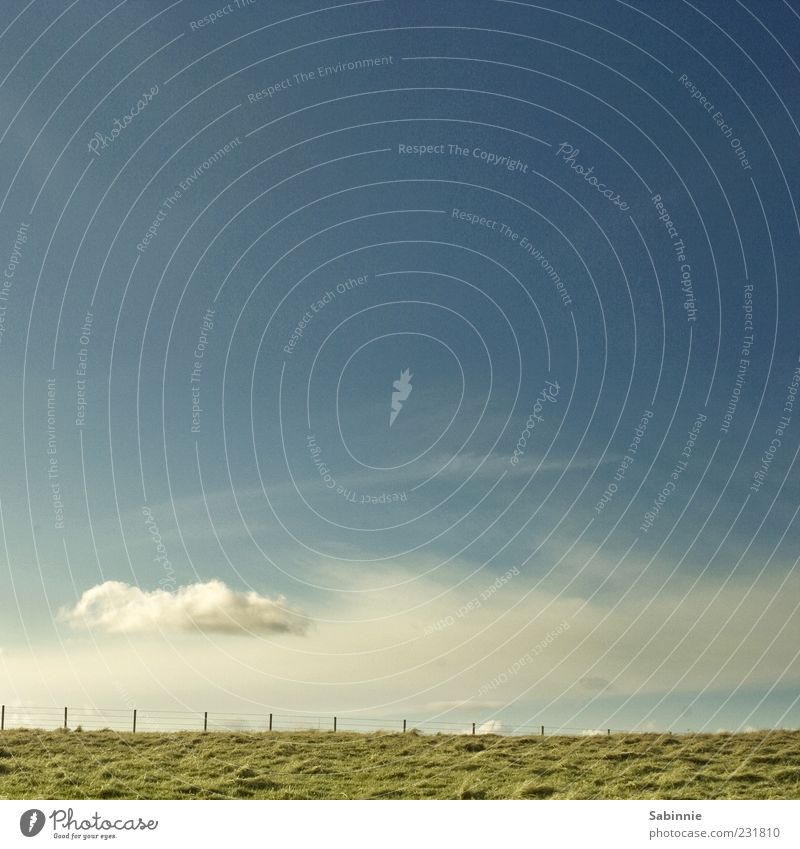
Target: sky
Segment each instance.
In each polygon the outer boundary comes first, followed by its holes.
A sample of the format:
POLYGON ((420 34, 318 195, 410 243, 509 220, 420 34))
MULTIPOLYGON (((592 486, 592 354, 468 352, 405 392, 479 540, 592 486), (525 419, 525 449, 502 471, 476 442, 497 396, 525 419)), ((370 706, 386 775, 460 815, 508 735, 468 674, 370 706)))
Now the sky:
POLYGON ((790 2, 462 2, 278 0, 231 3, 57 2, 11 2, 0 25, 0 417, 0 699, 20 722, 33 722, 37 708, 132 709, 393 721, 404 718, 434 727, 674 730, 798 727, 798 451, 800 447, 797 162, 800 7, 790 2))

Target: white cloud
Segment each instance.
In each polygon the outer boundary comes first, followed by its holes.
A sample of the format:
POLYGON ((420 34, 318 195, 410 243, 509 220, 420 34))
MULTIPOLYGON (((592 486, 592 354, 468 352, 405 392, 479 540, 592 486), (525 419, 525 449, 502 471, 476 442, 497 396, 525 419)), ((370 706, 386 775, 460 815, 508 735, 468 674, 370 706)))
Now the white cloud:
POLYGON ((62 609, 58 618, 74 627, 94 628, 111 633, 150 633, 164 631, 196 631, 227 634, 285 633, 302 634, 308 629, 308 621, 297 612, 287 607, 283 598, 271 599, 252 591, 238 593, 219 580, 181 586, 175 593, 160 589, 149 591, 119 581, 107 581, 84 592, 74 607, 62 609))

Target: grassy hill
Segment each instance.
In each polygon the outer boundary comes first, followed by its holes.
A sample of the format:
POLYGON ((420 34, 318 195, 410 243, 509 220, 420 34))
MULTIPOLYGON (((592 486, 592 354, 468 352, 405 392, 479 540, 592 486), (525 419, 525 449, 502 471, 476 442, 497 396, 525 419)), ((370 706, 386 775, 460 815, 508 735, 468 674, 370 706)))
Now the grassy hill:
POLYGON ((209 798, 337 799, 358 798, 518 799, 578 798, 583 799, 698 799, 711 798, 800 799, 800 732, 777 731, 734 734, 657 735, 626 734, 592 737, 525 737, 307 732, 239 733, 179 733, 56 732, 13 730, 0 733, 0 798, 91 799, 132 798, 162 799, 209 798))

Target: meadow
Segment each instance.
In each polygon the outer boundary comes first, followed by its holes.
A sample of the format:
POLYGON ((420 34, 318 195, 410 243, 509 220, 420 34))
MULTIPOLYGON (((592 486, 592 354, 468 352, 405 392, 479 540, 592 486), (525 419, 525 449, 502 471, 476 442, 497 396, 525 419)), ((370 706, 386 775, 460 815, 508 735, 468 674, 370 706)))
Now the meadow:
POLYGON ((617 734, 587 737, 466 735, 304 732, 121 733, 113 731, 64 732, 29 730, 6 730, 0 734, 0 798, 15 799, 562 799, 800 799, 800 731, 770 731, 733 734, 617 734))

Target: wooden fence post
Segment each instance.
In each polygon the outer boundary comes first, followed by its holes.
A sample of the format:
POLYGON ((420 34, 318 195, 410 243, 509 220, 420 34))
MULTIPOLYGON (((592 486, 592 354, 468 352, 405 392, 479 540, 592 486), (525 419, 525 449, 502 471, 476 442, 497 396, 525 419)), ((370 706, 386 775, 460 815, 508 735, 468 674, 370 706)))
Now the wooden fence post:
POLYGON ((541 736, 544 736, 545 734, 545 727, 543 724, 541 727, 541 736))
POLYGON ((64 709, 64 729, 68 731, 68 709, 66 706, 64 709))
POLYGON ((611 732, 611 728, 607 729, 607 733, 610 737, 611 732))
POLYGON ((0 731, 4 730, 5 707, 5 706, 6 705, 2 705, 2 709, 0 713, 0 731))
POLYGON ((273 731, 273 715, 271 712, 269 715, 269 731, 273 731))
POLYGON ((403 721, 403 733, 406 733, 407 724, 407 720, 405 718, 403 721))
POLYGON ((204 733, 207 732, 208 726, 208 713, 206 710, 204 713, 204 733))
POLYGON ((476 731, 476 723, 473 722, 472 725, 472 735, 475 735, 476 731))
POLYGON ((133 719, 132 732, 136 734, 137 716, 137 711, 135 708, 133 711, 133 719))
POLYGON ((335 715, 333 718, 333 731, 336 732, 337 730, 337 718, 335 715))

